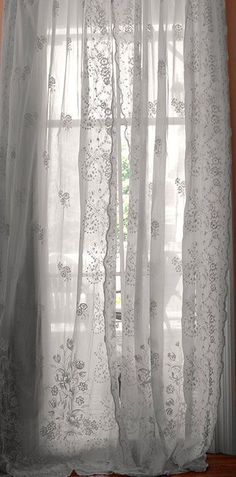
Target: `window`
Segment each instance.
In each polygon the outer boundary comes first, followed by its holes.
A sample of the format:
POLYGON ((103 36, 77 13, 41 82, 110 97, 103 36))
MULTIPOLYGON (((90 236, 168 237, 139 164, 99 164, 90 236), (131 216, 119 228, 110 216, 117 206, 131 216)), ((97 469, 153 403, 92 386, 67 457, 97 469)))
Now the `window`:
MULTIPOLYGON (((81 44, 77 47, 78 38, 81 38, 81 32, 71 29, 68 37, 65 28, 57 28, 54 58, 56 69, 59 61, 63 62, 67 51, 69 54, 65 63, 65 74, 72 78, 77 77, 77 81, 68 82, 65 103, 62 83, 58 83, 58 79, 50 75, 49 80, 49 94, 53 94, 56 88, 61 91, 57 101, 53 100, 50 116, 47 141, 50 151, 45 150, 45 166, 48 170, 49 190, 48 204, 51 235, 49 239, 49 262, 51 281, 51 294, 52 308, 55 312, 59 305, 61 312, 61 323, 56 324, 58 317, 52 322, 51 331, 69 329, 73 330, 73 316, 75 312, 75 298, 77 287, 78 243, 80 220, 78 213, 80 201, 79 196, 78 162, 80 125, 80 111, 81 99, 78 93, 81 87, 81 79, 79 73, 81 66, 79 62, 81 44), (59 234, 56 209, 61 206, 64 210, 64 230, 59 234), (57 244, 54 239, 55 235, 63 241, 63 252, 65 263, 58 263, 57 244), (55 184, 59 184, 62 171, 66 182, 58 192, 59 204, 54 204, 55 184), (70 154, 63 155, 63 140, 65 143, 70 136, 70 154), (65 274, 65 282, 70 283, 70 294, 66 288, 61 285, 60 274, 65 274), (65 130, 61 143, 58 145, 58 131, 62 126, 65 130), (65 115, 60 117, 61 105, 65 115), (50 155, 50 169, 47 162, 50 155)), ((172 70, 170 77, 174 80, 169 89, 173 93, 167 100, 167 116, 168 126, 165 205, 166 243, 166 259, 169 264, 169 296, 166 296, 166 311, 167 317, 165 325, 180 331, 182 279, 181 248, 183 216, 185 197, 184 166, 185 141, 183 87, 183 56, 182 47, 183 31, 181 25, 177 24, 169 27, 167 36, 168 46, 168 65, 175 70, 174 77, 172 70), (173 58, 172 45, 173 34, 175 35, 177 55, 173 58)), ((122 205, 117 211, 117 237, 118 241, 116 283, 116 305, 117 329, 121 331, 121 310, 122 306, 121 287, 121 261, 126 259, 129 212, 130 177, 129 146, 126 137, 130 135, 131 125, 131 112, 124 106, 124 111, 120 111, 116 121, 121 139, 121 164, 122 205), (123 259, 120 254, 119 245, 121 229, 119 224, 123 220, 123 259)), ((155 78, 149 88, 147 148, 147 152, 150 156, 149 185, 149 192, 152 193, 152 158, 155 140, 156 118, 158 111, 157 85, 155 78)), ((158 55, 158 29, 148 24, 148 57, 152 68, 153 55, 158 55)), ((91 215, 99 216, 98 205, 91 201, 91 215)), ((102 124, 98 108, 94 113, 95 123, 102 124)), ((130 100, 126 96, 128 87, 122 91, 124 105, 130 100)), ((125 53, 129 57, 129 48, 133 51, 133 43, 127 43, 125 53)), ((158 224, 153 223, 153 234, 158 233, 158 224)), ((120 73, 120 81, 126 81, 123 69, 120 73)), ((160 74, 164 73, 165 65, 159 63, 160 74)), ((154 147, 159 148, 158 139, 154 147)))

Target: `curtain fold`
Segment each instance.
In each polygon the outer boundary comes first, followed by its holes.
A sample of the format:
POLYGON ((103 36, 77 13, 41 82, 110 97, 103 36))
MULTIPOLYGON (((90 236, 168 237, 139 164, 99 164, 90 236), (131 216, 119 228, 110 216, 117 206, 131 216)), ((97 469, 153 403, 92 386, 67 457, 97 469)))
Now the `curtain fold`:
POLYGON ((0 438, 1 452, 0 469, 16 476, 66 476, 73 469, 82 474, 113 472, 132 475, 155 475, 206 469, 205 455, 212 441, 217 416, 224 336, 230 241, 230 182, 229 122, 224 7, 222 0, 48 0, 7 0, 5 4, 5 14, 1 72, 1 229, 1 295, 0 438))
POLYGON ((190 20, 185 32, 185 99, 186 111, 190 121, 186 121, 186 201, 183 246, 183 304, 184 352, 185 397, 189 419, 186 420, 189 434, 188 451, 191 455, 191 440, 196 451, 196 440, 199 440, 201 446, 208 448, 211 442, 212 436, 209 430, 214 427, 216 421, 219 390, 219 379, 222 369, 223 330, 226 313, 227 277, 230 244, 229 240, 230 228, 230 198, 229 194, 230 184, 230 133, 227 94, 228 81, 227 76, 227 55, 217 55, 222 49, 222 37, 217 33, 222 23, 223 5, 212 2, 200 3, 196 9, 196 4, 190 2, 187 10, 190 20), (204 388, 204 397, 196 394, 196 387, 204 388), (195 15, 199 15, 200 22, 192 15, 195 7, 195 15), (220 209, 217 204, 223 204, 220 209), (213 23, 217 28, 212 28, 213 23))

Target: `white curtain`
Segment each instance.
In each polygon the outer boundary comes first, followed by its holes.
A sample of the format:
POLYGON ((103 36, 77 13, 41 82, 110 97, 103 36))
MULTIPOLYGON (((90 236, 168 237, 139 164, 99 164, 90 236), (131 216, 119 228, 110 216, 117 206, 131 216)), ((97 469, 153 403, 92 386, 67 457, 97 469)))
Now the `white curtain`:
POLYGON ((0 444, 1 448, 0 469, 14 476, 68 476, 73 469, 82 474, 115 472, 132 475, 158 475, 206 468, 205 455, 212 441, 217 416, 226 312, 230 206, 230 170, 227 66, 224 0, 5 0, 4 37, 2 50, 0 131, 1 177, 1 284, 0 444))

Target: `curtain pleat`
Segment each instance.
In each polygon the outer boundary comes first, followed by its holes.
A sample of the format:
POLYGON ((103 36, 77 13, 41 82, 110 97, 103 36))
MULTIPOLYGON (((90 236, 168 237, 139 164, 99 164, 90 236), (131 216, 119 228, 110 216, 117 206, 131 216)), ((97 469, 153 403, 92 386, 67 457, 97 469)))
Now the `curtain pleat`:
POLYGON ((184 339, 183 345, 184 357, 184 390, 187 407, 186 436, 189 436, 187 452, 191 457, 191 447, 195 454, 198 439, 201 450, 209 448, 216 420, 219 395, 219 380, 222 370, 223 329, 226 316, 226 303, 227 287, 226 278, 229 257, 230 199, 230 141, 229 114, 227 97, 228 89, 226 55, 219 55, 219 51, 226 51, 225 38, 218 34, 223 14, 223 4, 211 2, 197 4, 190 1, 186 14, 190 19, 185 32, 185 105, 190 121, 186 121, 186 200, 183 245, 183 317, 184 339), (198 387, 204 388, 204 397, 195 392, 198 387))

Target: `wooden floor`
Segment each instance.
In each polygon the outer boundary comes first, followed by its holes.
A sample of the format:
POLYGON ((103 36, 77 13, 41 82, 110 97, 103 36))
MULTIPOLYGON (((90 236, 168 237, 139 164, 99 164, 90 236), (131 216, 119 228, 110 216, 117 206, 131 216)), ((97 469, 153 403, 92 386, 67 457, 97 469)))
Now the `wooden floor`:
MULTIPOLYGON (((181 475, 184 477, 236 477, 236 456, 228 456, 220 454, 210 454, 207 459, 209 467, 205 473, 200 473, 192 472, 181 474, 177 474, 171 476, 173 477, 180 477, 181 475)), ((78 475, 73 471, 70 477, 78 477, 78 475)), ((111 476, 108 477, 125 477, 114 474, 111 476)))
POLYGON ((218 476, 225 477, 236 477, 236 456, 228 456, 220 454, 209 454, 207 459, 209 467, 205 473, 191 472, 183 474, 177 474, 171 477, 176 477, 182 475, 185 477, 220 477, 218 476))

